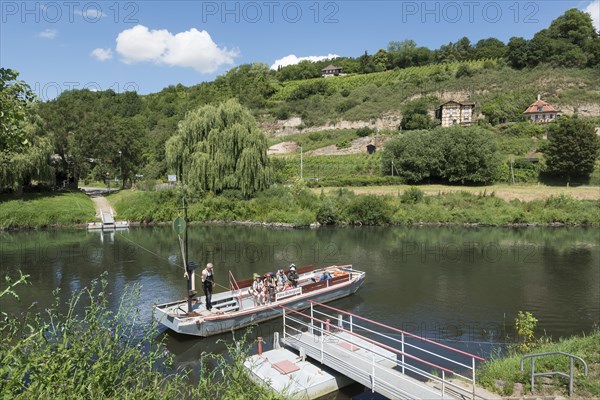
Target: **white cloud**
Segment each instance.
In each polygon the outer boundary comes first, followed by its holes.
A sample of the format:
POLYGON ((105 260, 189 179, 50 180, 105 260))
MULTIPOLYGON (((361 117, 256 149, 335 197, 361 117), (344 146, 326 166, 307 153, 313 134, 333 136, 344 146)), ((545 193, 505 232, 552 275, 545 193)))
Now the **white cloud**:
POLYGON ((171 66, 190 67, 201 73, 211 73, 215 71, 222 65, 234 63, 234 58, 240 54, 236 49, 230 50, 218 47, 213 41, 208 32, 195 29, 173 34, 166 30, 150 30, 141 24, 123 31, 116 38, 116 50, 122 57, 122 61, 129 64, 140 62, 152 62, 171 66))
POLYGON ((600 0, 593 0, 585 9, 585 11, 591 15, 595 29, 599 32, 600 32, 600 0))
POLYGON ((278 58, 270 68, 274 70, 278 68, 279 66, 284 67, 290 65, 298 64, 299 62, 307 60, 313 62, 336 58, 341 56, 334 54, 329 54, 325 56, 314 56, 298 57, 292 54, 279 59, 278 58))
POLYGON ((105 61, 110 59, 113 57, 112 50, 109 48, 105 49, 99 48, 97 48, 92 51, 90 55, 94 57, 100 61, 105 61))
POLYGON ((75 10, 75 14, 83 16, 86 20, 94 21, 98 20, 103 17, 106 17, 106 13, 105 15, 100 8, 95 7, 94 3, 88 3, 88 5, 82 10, 75 10))
POLYGON ((51 40, 55 38, 58 34, 58 31, 55 29, 45 29, 45 30, 39 33, 38 36, 38 37, 51 40))

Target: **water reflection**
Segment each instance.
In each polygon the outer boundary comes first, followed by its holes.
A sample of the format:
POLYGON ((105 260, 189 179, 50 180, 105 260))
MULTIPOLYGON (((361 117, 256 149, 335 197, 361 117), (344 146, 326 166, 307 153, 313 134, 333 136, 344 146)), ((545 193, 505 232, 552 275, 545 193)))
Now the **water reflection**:
MULTIPOLYGON (((356 295, 336 302, 338 307, 411 332, 457 345, 474 352, 487 352, 491 346, 512 335, 513 318, 519 310, 531 311, 539 320, 539 332, 558 337, 587 332, 600 320, 600 244, 597 230, 584 228, 465 228, 455 227, 355 228, 351 227, 295 230, 258 227, 209 225, 190 227, 190 259, 201 265, 209 261, 214 263, 217 282, 226 287, 229 270, 237 279, 286 267, 291 263, 325 265, 353 263, 355 268, 367 271, 367 282, 356 295)), ((148 227, 115 233, 110 237, 80 230, 4 233, 0 237, 0 269, 3 274, 18 275, 17 269, 31 275, 31 285, 20 288, 21 302, 6 298, 1 300, 2 311, 18 312, 37 300, 43 309, 52 299, 52 290, 60 287, 62 300, 87 286, 105 270, 108 274, 108 292, 112 293, 111 304, 114 308, 127 285, 137 284, 141 286, 140 308, 149 322, 153 303, 183 298, 186 292, 177 239, 170 227, 148 227)), ((191 362, 207 349, 222 351, 218 338, 184 339, 168 335, 165 339, 168 347, 182 363, 191 362)))

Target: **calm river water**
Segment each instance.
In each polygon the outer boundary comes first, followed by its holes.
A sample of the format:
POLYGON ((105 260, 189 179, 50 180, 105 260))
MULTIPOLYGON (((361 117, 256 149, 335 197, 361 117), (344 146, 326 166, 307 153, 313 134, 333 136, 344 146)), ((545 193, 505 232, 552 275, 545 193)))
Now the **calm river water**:
MULTIPOLYGON (((513 334, 514 317, 519 310, 530 311, 539 320, 538 332, 555 338, 591 331, 600 320, 600 232, 591 228, 521 228, 403 227, 352 227, 291 230, 241 226, 192 226, 190 230, 190 260, 202 265, 209 261, 215 264, 217 283, 226 286, 229 269, 237 279, 286 267, 290 264, 319 266, 349 264, 367 272, 367 282, 354 296, 335 302, 334 306, 396 327, 484 355, 513 334)), ((19 269, 30 275, 31 285, 19 287, 21 302, 3 299, 0 304, 3 311, 19 312, 37 300, 41 308, 52 299, 52 290, 60 288, 65 299, 73 292, 83 288, 104 271, 108 271, 109 287, 115 302, 128 284, 142 285, 141 309, 146 311, 149 322, 153 303, 183 298, 186 290, 177 238, 170 227, 145 227, 112 234, 102 234, 83 230, 0 233, 0 271, 17 277, 19 269)), ((203 351, 221 352, 224 346, 215 339, 185 338, 165 333, 167 346, 175 355, 178 365, 194 367, 203 351)), ((278 321, 262 325, 254 334, 267 337, 278 328, 278 321)))

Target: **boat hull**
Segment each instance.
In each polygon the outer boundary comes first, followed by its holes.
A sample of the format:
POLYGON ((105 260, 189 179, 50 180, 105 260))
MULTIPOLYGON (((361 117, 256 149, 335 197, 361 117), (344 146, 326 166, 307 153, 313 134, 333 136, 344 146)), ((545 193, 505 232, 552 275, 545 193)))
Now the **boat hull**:
MULTIPOLYGON (((260 323, 281 316, 283 310, 280 306, 296 310, 300 310, 310 307, 310 301, 324 303, 348 296, 356 292, 364 282, 365 276, 364 272, 353 272, 357 275, 350 280, 331 287, 327 287, 274 302, 266 306, 251 307, 233 312, 228 312, 220 314, 214 314, 204 311, 202 315, 190 316, 183 312, 187 307, 187 301, 182 301, 163 304, 155 306, 154 315, 155 320, 173 331, 183 334, 205 337, 228 332, 260 323), (180 310, 179 316, 172 311, 180 310)), ((213 295, 213 303, 221 298, 227 298, 222 294, 213 295)))

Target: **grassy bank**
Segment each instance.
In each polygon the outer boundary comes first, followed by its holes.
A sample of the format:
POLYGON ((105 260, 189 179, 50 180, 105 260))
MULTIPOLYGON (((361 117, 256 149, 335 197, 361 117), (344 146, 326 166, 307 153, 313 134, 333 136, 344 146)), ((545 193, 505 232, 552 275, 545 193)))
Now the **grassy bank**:
MULTIPOLYGON (((197 384, 192 384, 189 378, 193 371, 185 368, 173 369, 174 358, 157 338, 160 333, 155 322, 150 323, 142 317, 139 305, 141 287, 126 287, 122 299, 113 299, 103 275, 80 291, 75 291, 65 305, 68 311, 61 312, 58 301, 32 305, 19 315, 11 315, 1 312, 0 337, 0 397, 8 399, 149 399, 218 399, 229 400, 247 398, 262 400, 277 400, 282 398, 261 385, 254 384, 245 372, 243 364, 251 345, 242 339, 229 345, 227 355, 204 354, 197 384), (115 311, 111 304, 119 304, 115 311)), ((8 286, 0 285, 0 303, 29 289, 22 284, 27 280, 23 276, 16 283, 7 279, 8 286)))
POLYGON ((44 193, 24 194, 21 198, 13 195, 0 195, 0 229, 11 229, 16 228, 33 229, 58 226, 81 224, 95 219, 95 211, 94 206, 90 198, 81 192, 66 192, 64 193, 44 193))
MULTIPOLYGON (((336 189, 316 193, 302 186, 290 187, 275 187, 260 193, 253 199, 243 201, 237 192, 228 192, 218 196, 210 195, 200 198, 189 198, 189 213, 190 220, 199 222, 216 221, 242 221, 286 223, 301 226, 313 223, 330 224, 380 225, 389 224, 405 225, 416 224, 476 224, 498 226, 517 224, 551 225, 555 224, 600 226, 600 200, 577 200, 565 194, 551 195, 546 198, 527 201, 514 200, 506 201, 485 190, 475 193, 463 191, 426 195, 422 189, 412 188, 386 195, 358 195, 346 189, 336 189)), ((170 221, 180 213, 181 202, 178 191, 142 192, 124 191, 109 197, 120 218, 132 221, 145 222, 170 221)))
MULTIPOLYGON (((576 355, 583 358, 587 362, 589 369, 588 377, 583 375, 583 368, 579 362, 575 361, 574 382, 574 390, 573 394, 575 398, 600 398, 600 330, 591 335, 583 337, 576 337, 562 340, 556 343, 548 343, 541 345, 534 350, 535 353, 560 351, 576 355)), ((487 389, 495 391, 506 396, 515 396, 528 395, 531 390, 531 368, 530 360, 526 360, 524 372, 520 372, 520 365, 521 355, 516 354, 504 358, 492 359, 482 366, 478 374, 479 383, 487 389)), ((568 396, 568 379, 557 377, 550 378, 542 377, 537 377, 535 381, 536 395, 557 395, 568 396)), ((537 358, 535 372, 541 372, 560 371, 568 374, 569 368, 569 358, 565 356, 558 356, 554 355, 537 358)))

